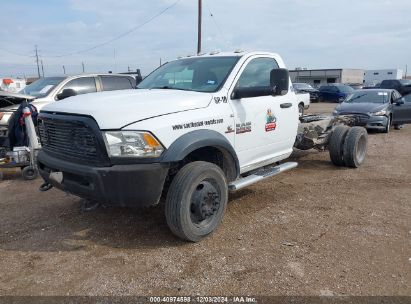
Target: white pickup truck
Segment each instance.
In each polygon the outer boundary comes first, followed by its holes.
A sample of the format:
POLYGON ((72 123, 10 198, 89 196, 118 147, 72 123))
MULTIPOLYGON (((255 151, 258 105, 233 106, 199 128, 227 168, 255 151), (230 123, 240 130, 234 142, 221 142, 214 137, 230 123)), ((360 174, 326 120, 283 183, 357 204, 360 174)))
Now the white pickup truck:
MULTIPOLYGON (((166 197, 165 210, 167 223, 174 234, 185 240, 198 241, 215 230, 220 223, 227 205, 229 190, 234 191, 297 166, 295 162, 278 163, 289 157, 293 150, 299 126, 298 102, 282 59, 277 54, 261 52, 234 52, 230 53, 214 53, 175 60, 160 67, 143 80, 136 90, 97 93, 85 96, 76 96, 45 106, 39 116, 39 132, 43 149, 38 156, 38 170, 47 184, 90 200, 118 206, 149 206, 158 204, 163 193, 166 197)), ((343 160, 343 139, 355 136, 340 126, 333 154, 337 163, 343 160)), ((298 142, 300 147, 311 148, 322 144, 317 141, 308 144, 303 135, 298 142)), ((357 164, 346 157, 348 166, 358 166, 364 159, 357 157, 357 164)))

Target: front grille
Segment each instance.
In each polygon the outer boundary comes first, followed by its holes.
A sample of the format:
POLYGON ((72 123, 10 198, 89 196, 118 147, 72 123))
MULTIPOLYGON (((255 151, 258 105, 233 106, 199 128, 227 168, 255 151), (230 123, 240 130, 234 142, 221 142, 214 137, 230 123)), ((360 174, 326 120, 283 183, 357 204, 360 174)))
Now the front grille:
POLYGON ((339 113, 339 115, 349 115, 355 118, 355 123, 356 125, 365 126, 368 122, 370 118, 370 116, 366 114, 354 113, 339 113))
POLYGON ((67 159, 73 159, 81 163, 90 163, 95 164, 100 162, 102 158, 99 140, 91 125, 87 123, 87 119, 92 120, 89 118, 85 119, 82 117, 78 119, 71 117, 64 119, 65 116, 53 115, 52 118, 42 114, 39 119, 39 132, 41 144, 45 152, 50 152, 56 155, 60 158, 67 159))

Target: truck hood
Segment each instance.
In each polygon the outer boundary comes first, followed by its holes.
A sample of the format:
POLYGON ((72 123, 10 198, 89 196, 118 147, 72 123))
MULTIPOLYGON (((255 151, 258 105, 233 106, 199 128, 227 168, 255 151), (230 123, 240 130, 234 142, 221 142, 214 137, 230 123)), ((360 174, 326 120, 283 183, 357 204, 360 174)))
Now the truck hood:
POLYGON ((30 101, 35 99, 37 97, 33 97, 33 96, 16 93, 4 91, 0 91, 0 109, 9 110, 13 110, 17 109, 20 104, 23 100, 27 100, 30 101))
POLYGON ((188 91, 165 89, 138 89, 134 90, 126 90, 95 93, 76 96, 52 103, 42 108, 42 111, 88 115, 93 117, 96 121, 101 129, 119 129, 131 123, 159 116, 190 110, 207 107, 212 99, 212 94, 188 91))

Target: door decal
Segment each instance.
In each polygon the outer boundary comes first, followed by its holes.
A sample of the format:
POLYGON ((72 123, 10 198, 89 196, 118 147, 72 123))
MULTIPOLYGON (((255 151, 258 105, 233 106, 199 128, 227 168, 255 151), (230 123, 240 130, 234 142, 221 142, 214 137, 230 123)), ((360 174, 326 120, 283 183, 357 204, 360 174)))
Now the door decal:
POLYGON ((277 125, 276 124, 276 118, 274 114, 273 114, 271 108, 267 109, 266 120, 265 130, 266 132, 273 131, 275 130, 277 125))

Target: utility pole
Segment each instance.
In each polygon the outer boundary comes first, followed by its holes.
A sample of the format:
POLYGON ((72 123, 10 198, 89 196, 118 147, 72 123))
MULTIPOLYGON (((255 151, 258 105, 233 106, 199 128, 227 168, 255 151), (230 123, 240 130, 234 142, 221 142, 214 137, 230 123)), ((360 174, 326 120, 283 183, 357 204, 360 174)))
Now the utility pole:
POLYGON ((41 59, 41 64, 42 74, 43 79, 44 77, 44 69, 43 62, 41 59))
POLYGON ((202 28, 201 30, 202 24, 202 0, 198 0, 198 37, 197 50, 197 54, 200 54, 201 52, 201 34, 202 28))
POLYGON ((66 74, 65 66, 63 64, 62 68, 63 66, 63 74, 66 74))
POLYGON ((35 45, 35 54, 37 67, 38 73, 38 77, 41 78, 40 72, 39 61, 38 52, 37 45, 35 45))
POLYGON ((405 80, 407 77, 407 73, 408 65, 406 65, 405 72, 405 80))
POLYGON ((160 63, 160 67, 162 64, 162 59, 160 57, 160 62, 159 60, 160 63))
POLYGON ((82 61, 82 71, 84 74, 85 70, 84 61, 83 63, 82 61))

